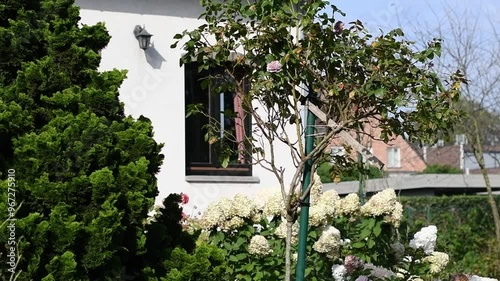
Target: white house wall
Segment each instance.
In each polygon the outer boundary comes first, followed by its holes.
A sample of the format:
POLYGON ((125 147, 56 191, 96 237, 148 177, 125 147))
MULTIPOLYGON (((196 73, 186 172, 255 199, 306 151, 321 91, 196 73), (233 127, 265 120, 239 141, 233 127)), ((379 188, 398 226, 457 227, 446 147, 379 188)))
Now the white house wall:
MULTIPOLYGON (((185 146, 184 71, 179 67, 180 49, 170 49, 175 34, 187 29, 194 29, 202 23, 196 19, 202 11, 198 0, 77 0, 76 4, 81 7, 81 23, 91 25, 104 22, 112 38, 108 45, 102 52, 102 61, 99 70, 124 69, 128 70, 127 78, 120 88, 120 98, 125 104, 125 113, 136 118, 143 115, 151 119, 154 127, 156 141, 165 144, 163 152, 165 159, 158 176, 158 185, 160 193, 156 201, 158 205, 169 193, 187 193, 190 197, 190 202, 185 210, 190 214, 195 214, 206 207, 210 202, 222 197, 230 197, 237 193, 256 194, 260 189, 277 187, 277 182, 273 174, 257 166, 253 167, 253 176, 259 179, 259 183, 191 183, 186 181, 185 172, 185 146), (133 35, 133 30, 136 25, 145 25, 147 31, 153 34, 152 41, 154 47, 144 51, 139 48, 137 40, 133 35)), ((289 159, 290 153, 286 147, 278 147, 278 163, 286 168, 288 176, 295 170, 289 159)))

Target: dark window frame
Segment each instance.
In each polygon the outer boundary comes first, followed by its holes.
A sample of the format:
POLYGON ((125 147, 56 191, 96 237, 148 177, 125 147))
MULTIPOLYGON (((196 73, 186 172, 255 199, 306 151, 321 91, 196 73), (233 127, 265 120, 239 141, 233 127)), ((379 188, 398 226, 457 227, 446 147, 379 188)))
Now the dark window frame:
MULTIPOLYGON (((204 136, 207 130, 202 130, 202 126, 207 123, 209 119, 207 117, 198 115, 186 117, 185 128, 185 156, 186 164, 185 175, 225 176, 252 176, 252 170, 251 159, 246 159, 246 164, 230 162, 226 168, 222 167, 219 161, 219 156, 217 152, 217 146, 220 143, 211 144, 205 141, 204 136)), ((206 107, 208 104, 208 111, 211 117, 216 117, 221 114, 220 103, 225 105, 229 100, 227 94, 231 94, 234 99, 234 93, 226 93, 222 101, 220 95, 212 92, 213 86, 202 89, 201 84, 203 79, 210 75, 219 75, 223 74, 223 68, 217 68, 206 70, 199 72, 197 62, 184 64, 185 84, 185 109, 189 104, 198 103, 203 103, 206 107)), ((250 115, 247 113, 244 119, 245 136, 251 135, 251 128, 252 124, 250 115)), ((250 144, 245 144, 245 159, 250 156, 250 144)), ((246 84, 247 92, 249 87, 247 82, 246 84)))

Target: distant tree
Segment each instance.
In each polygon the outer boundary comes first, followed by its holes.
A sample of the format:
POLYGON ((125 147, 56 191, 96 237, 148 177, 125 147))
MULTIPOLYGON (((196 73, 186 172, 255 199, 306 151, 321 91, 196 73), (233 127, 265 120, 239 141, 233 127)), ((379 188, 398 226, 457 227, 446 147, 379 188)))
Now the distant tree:
POLYGON ((429 39, 437 36, 444 39, 442 57, 436 60, 435 67, 436 71, 442 76, 452 70, 458 69, 463 73, 467 83, 460 90, 462 94, 458 107, 467 114, 454 126, 453 134, 464 134, 478 164, 484 179, 488 194, 489 202, 493 215, 498 250, 500 255, 500 215, 498 207, 494 200, 487 168, 484 159, 485 147, 499 143, 500 137, 500 32, 497 18, 489 14, 490 11, 482 9, 460 10, 449 3, 445 3, 445 16, 437 18, 438 24, 431 26, 427 23, 419 23, 413 27, 421 41, 425 42, 429 39))
POLYGON ((141 280, 143 274, 151 280, 167 273, 164 263, 173 249, 179 244, 190 252, 194 246, 192 239, 183 234, 179 223, 181 219, 180 196, 171 196, 165 200, 165 204, 152 223, 144 225, 158 192, 156 175, 162 162, 161 145, 155 142, 151 122, 143 116, 137 120, 124 116, 123 107, 118 98, 118 89, 125 78, 126 71, 97 72, 100 61, 99 51, 107 45, 110 37, 102 23, 93 26, 79 25, 79 8, 70 0, 32 0, 22 1, 0 0, 0 162, 1 182, 0 221, 4 222, 0 236, 1 245, 7 245, 11 235, 4 229, 9 209, 15 219, 15 269, 10 272, 3 259, 10 254, 12 246, 0 248, 2 259, 0 274, 1 280, 121 280, 128 279, 141 280), (15 202, 8 201, 7 196, 15 191, 15 202))

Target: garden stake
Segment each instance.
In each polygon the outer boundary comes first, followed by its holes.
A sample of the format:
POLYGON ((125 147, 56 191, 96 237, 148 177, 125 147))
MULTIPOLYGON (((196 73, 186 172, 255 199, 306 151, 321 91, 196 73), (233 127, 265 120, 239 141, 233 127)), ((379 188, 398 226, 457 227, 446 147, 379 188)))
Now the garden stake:
MULTIPOLYGON (((298 254, 296 270, 296 281, 303 281, 305 276, 305 267, 306 249, 308 228, 309 206, 310 196, 308 195, 304 200, 301 206, 300 215, 300 219, 298 254)), ((316 117, 309 109, 307 106, 307 119, 305 137, 305 154, 308 155, 314 148, 314 128, 316 117)), ((311 158, 305 163, 304 168, 302 192, 306 192, 311 180, 312 160, 311 158)), ((309 100, 307 103, 309 104, 309 100)))

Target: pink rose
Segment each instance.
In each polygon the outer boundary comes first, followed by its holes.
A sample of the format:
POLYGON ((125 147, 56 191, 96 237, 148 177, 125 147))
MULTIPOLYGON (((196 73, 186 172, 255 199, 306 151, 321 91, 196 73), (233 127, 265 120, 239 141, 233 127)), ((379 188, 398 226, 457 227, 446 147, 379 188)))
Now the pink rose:
POLYGON ((282 70, 282 66, 280 62, 276 60, 277 61, 273 61, 267 64, 267 71, 271 73, 281 72, 280 71, 282 70))

